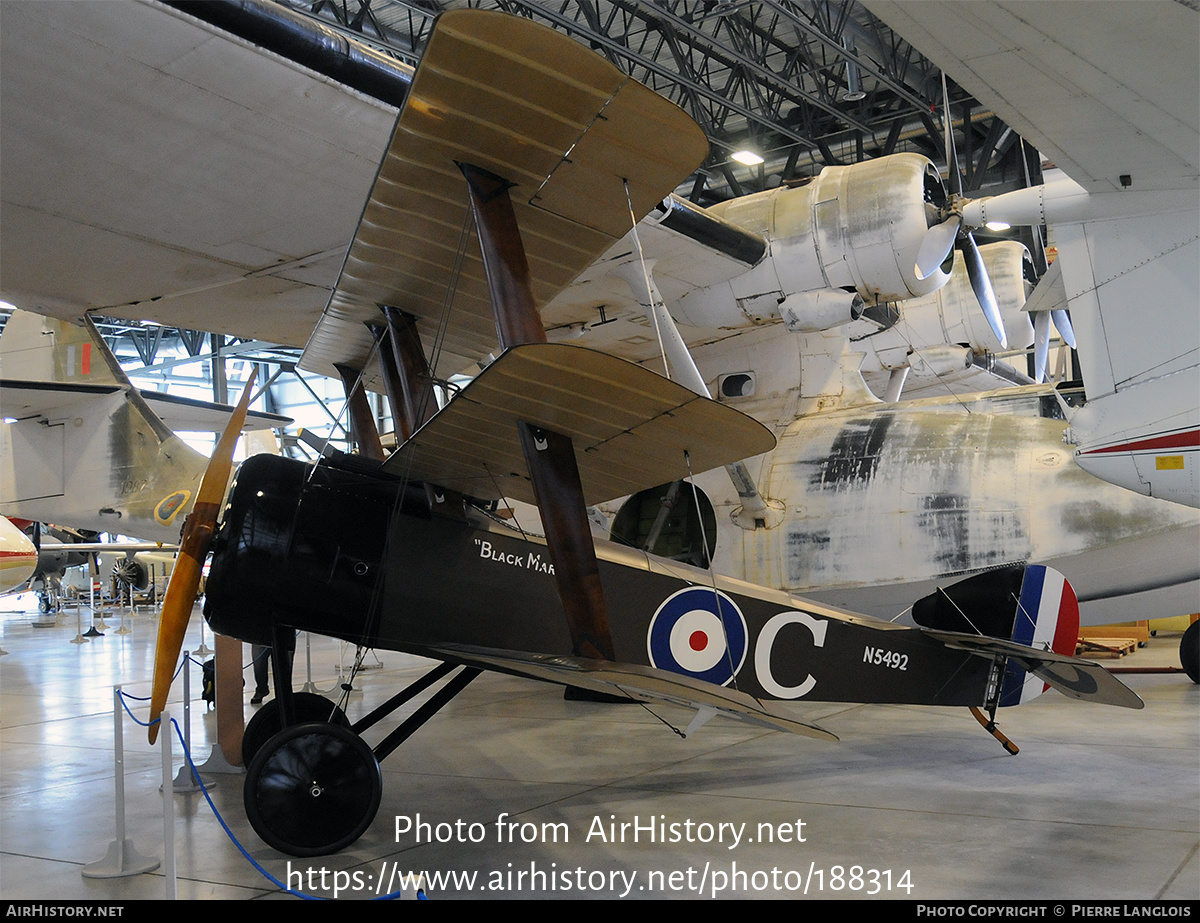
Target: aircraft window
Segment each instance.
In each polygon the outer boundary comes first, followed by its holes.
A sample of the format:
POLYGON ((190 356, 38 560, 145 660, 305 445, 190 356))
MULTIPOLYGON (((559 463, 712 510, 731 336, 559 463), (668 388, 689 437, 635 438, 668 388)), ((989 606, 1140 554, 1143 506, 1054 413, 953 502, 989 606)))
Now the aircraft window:
POLYGON ((734 373, 722 376, 719 386, 719 393, 722 399, 754 396, 756 385, 755 379, 752 373, 734 373))
POLYGON ((704 548, 705 538, 711 551, 716 545, 716 517, 711 503, 703 491, 687 483, 677 481, 639 492, 625 502, 614 519, 610 535, 611 540, 648 551, 653 554, 703 567, 708 563, 704 548))

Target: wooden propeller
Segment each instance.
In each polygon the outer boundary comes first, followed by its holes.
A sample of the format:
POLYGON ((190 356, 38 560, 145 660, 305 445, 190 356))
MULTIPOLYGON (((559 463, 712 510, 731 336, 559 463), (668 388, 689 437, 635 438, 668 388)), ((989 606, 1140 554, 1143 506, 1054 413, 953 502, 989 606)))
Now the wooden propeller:
POLYGON ((203 476, 192 511, 185 523, 180 550, 165 595, 157 639, 148 736, 150 744, 155 743, 159 727, 158 721, 164 708, 198 588, 203 565, 209 549, 232 466, 232 455, 245 420, 257 371, 255 367, 246 383, 239 401, 217 445, 203 476))

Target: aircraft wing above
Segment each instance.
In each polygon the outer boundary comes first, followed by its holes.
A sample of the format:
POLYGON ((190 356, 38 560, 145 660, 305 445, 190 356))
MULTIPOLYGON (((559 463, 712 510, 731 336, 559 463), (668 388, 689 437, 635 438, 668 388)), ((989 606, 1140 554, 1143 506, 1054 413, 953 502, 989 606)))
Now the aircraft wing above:
POLYGON ((1026 2, 903 2, 864 0, 864 5, 998 115, 1089 192, 1120 190, 1120 176, 1131 175, 1135 190, 1194 188, 1200 171, 1200 153, 1196 141, 1200 125, 1200 53, 1195 5, 1179 2, 1034 3, 1026 2))
POLYGON ((395 118, 396 109, 159 3, 0 4, 0 296, 23 309, 73 320, 88 311, 302 347, 326 304, 395 118))
POLYGON ((616 242, 700 163, 707 152, 707 138, 686 114, 569 37, 551 32, 532 34, 511 16, 476 12, 462 16, 443 14, 418 69, 332 298, 308 344, 301 366, 334 377, 336 364, 370 369, 374 339, 365 324, 380 322, 379 305, 389 305, 416 317, 422 341, 441 344, 442 372, 455 372, 495 350, 497 337, 479 250, 469 240, 467 187, 456 163, 465 161, 516 183, 512 196, 537 302, 545 305, 616 242))

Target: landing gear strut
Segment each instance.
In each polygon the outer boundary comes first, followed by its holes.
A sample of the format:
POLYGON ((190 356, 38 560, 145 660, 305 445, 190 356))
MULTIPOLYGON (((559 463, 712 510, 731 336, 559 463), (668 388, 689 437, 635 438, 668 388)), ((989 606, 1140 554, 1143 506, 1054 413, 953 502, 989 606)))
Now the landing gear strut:
POLYGON ((290 855, 305 857, 333 853, 351 844, 372 824, 383 794, 380 762, 477 676, 479 669, 442 663, 350 727, 342 710, 322 696, 292 692, 286 636, 276 635, 274 647, 276 698, 256 714, 246 729, 242 750, 248 766, 242 795, 250 825, 267 844, 290 855), (451 673, 460 670, 374 749, 363 740, 360 734, 451 673))
POLYGON ((997 657, 993 662, 987 688, 986 715, 982 709, 974 706, 968 707, 971 713, 984 729, 998 741, 1010 755, 1016 755, 1020 752, 1018 747, 1001 732, 995 722, 995 717, 999 702, 1005 674, 1006 658, 997 657))

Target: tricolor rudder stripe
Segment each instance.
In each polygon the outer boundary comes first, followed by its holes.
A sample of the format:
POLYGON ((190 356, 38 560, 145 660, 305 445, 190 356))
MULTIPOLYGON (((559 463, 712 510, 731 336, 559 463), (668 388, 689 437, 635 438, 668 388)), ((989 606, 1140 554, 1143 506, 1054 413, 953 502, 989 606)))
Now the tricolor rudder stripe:
MULTIPOLYGON (((1012 636, 1012 640, 1039 650, 1050 649, 1059 654, 1072 655, 1075 649, 1079 625, 1079 609, 1075 592, 1064 576, 1054 569, 1040 565, 1030 565, 1025 568, 1012 636)), ((1050 687, 1040 679, 1027 673, 1021 666, 1010 659, 1007 669, 1000 701, 1000 705, 1013 705, 1028 701, 1050 687)))

